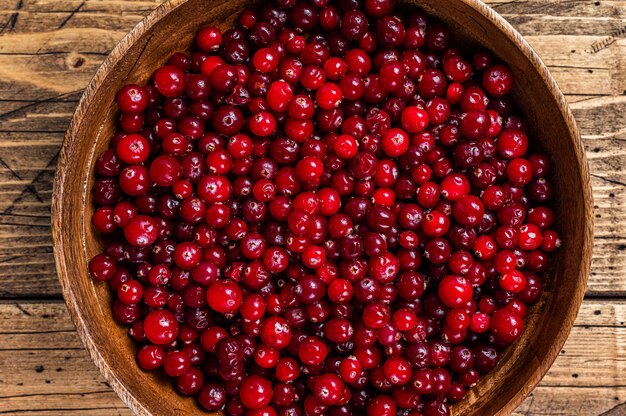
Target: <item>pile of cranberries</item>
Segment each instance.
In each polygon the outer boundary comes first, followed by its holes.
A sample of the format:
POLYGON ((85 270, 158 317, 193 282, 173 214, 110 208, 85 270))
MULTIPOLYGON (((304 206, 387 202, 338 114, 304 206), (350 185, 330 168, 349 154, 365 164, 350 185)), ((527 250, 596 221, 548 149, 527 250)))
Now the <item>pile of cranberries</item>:
POLYGON ((98 206, 92 219, 96 231, 109 236, 107 250, 91 259, 89 270, 94 279, 108 282, 115 295, 112 314, 138 344, 137 362, 144 371, 162 369, 181 394, 195 396, 201 408, 234 416, 369 415, 444 416, 482 376, 495 367, 501 351, 522 335, 527 306, 542 295, 542 277, 552 253, 560 244, 549 203, 554 189, 547 179, 551 161, 543 154, 530 154, 525 124, 508 95, 513 83, 512 71, 484 50, 467 56, 453 46, 448 28, 416 9, 396 10, 392 0, 276 0, 257 11, 244 10, 237 25, 223 33, 215 27, 202 27, 195 38, 196 50, 191 55, 176 53, 154 73, 147 86, 127 85, 117 94, 121 128, 97 162, 93 199, 98 206))

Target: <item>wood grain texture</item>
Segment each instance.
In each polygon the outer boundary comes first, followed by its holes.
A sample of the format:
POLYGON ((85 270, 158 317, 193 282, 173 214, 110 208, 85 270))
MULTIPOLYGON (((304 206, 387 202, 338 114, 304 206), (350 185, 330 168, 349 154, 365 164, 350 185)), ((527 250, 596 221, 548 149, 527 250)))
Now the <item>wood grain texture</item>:
MULTIPOLYGON (((60 298, 60 289, 54 268, 49 224, 51 188, 58 152, 67 124, 84 88, 96 69, 123 35, 160 2, 131 0, 65 1, 43 0, 0 0, 0 298, 60 298)), ((596 219, 593 263, 587 296, 626 296, 626 235, 624 231, 626 196, 625 150, 626 132, 626 38, 611 35, 626 25, 626 1, 560 0, 531 0, 501 1, 487 0, 488 4, 514 25, 537 51, 549 68, 566 95, 580 128, 592 174, 596 219)), ((626 389, 602 368, 594 377, 595 384, 589 386, 587 377, 570 378, 583 383, 574 387, 568 384, 537 388, 514 415, 612 415, 625 415, 626 409, 626 389)), ((19 414, 131 414, 113 392, 99 393, 101 378, 84 351, 80 366, 75 366, 78 388, 64 393, 47 395, 45 390, 34 397, 41 410, 26 411, 29 407, 21 407, 19 414), (83 373, 99 381, 93 384, 82 384, 83 373), (86 394, 89 400, 83 400, 80 394, 86 394)), ((588 325, 608 325, 606 317, 615 308, 612 302, 600 301, 601 315, 580 313, 588 325)), ((582 340, 590 335, 575 327, 564 351, 573 342, 584 342, 580 352, 597 349, 582 340)), ((66 318, 67 331, 60 347, 81 347, 66 318)), ((18 350, 37 344, 30 335, 23 335, 13 347, 18 350)), ((41 303, 40 317, 51 311, 65 312, 61 304, 41 303)), ((582 372, 588 358, 577 356, 568 365, 582 372)), ((4 385, 0 383, 0 413, 13 413, 3 398, 4 385)), ((617 348, 603 342, 603 358, 617 348)), ((33 397, 25 396, 21 406, 34 403, 33 397)), ((559 368, 562 357, 557 360, 553 369, 559 368)), ((54 326, 49 318, 44 324, 54 326)))
MULTIPOLYGON (((65 305, 60 301, 38 302, 16 301, 0 301, 0 338, 7 340, 0 348, 0 367, 4 370, 0 382, 0 414, 33 410, 32 402, 38 402, 37 409, 25 414, 57 414, 61 415, 100 414, 131 414, 108 386, 83 349, 66 311, 65 305)), ((534 392, 515 412, 516 416, 564 415, 599 415, 612 409, 626 401, 626 363, 623 359, 626 353, 626 301, 603 301, 591 300, 583 304, 571 335, 551 369, 534 392)))

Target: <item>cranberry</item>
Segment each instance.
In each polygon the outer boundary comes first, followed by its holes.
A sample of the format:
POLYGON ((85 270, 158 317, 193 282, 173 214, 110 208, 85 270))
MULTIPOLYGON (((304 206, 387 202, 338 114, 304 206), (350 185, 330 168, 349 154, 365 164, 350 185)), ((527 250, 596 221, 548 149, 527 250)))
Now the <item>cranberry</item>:
POLYGON ((404 26, 399 18, 394 16, 384 16, 376 20, 376 34, 381 46, 388 48, 399 46, 403 43, 406 32, 404 26))
POLYGON ((466 304, 472 297, 472 287, 465 277, 452 275, 444 278, 439 284, 438 293, 441 300, 449 307, 459 307, 466 304))
POLYGON ((343 94, 340 87, 337 84, 329 82, 322 85, 316 92, 316 101, 319 107, 325 110, 331 110, 339 106, 343 97, 343 94))
POLYGON ((170 343, 175 340, 178 334, 178 323, 175 317, 171 312, 164 310, 156 310, 149 313, 144 320, 144 329, 146 336, 150 342, 161 345, 170 343))
POLYGON ((390 92, 398 91, 403 85, 403 83, 406 72, 402 63, 398 61, 389 61, 382 65, 380 72, 380 81, 384 89, 390 92))
POLYGON ((119 109, 124 113, 141 113, 148 107, 148 95, 142 87, 134 84, 130 84, 123 87, 117 94, 116 99, 119 109))
POLYGON ((287 382, 295 380, 299 376, 300 370, 299 366, 295 359, 291 358, 284 358, 279 360, 275 368, 276 376, 281 382, 287 382))
POLYGON ((179 68, 171 65, 166 65, 155 71, 152 77, 154 85, 160 94, 166 97, 176 97, 182 94, 185 88, 184 72, 179 68))
POLYGON ((481 138, 486 134, 490 126, 490 118, 488 112, 481 110, 473 110, 464 114, 460 124, 461 133, 466 137, 473 140, 481 138))
POLYGON ((510 159, 522 157, 526 152, 528 147, 528 138, 522 131, 518 130, 509 129, 504 131, 498 136, 497 147, 498 153, 503 157, 510 159))
POLYGON ((374 416, 378 415, 383 416, 391 416, 396 415, 396 405, 392 398, 385 395, 381 395, 374 398, 367 406, 367 416, 374 416))
POLYGON ((240 308, 242 301, 242 292, 238 284, 231 280, 221 280, 213 283, 208 287, 207 294, 207 302, 212 309, 220 313, 232 313, 240 308))
POLYGON ((136 246, 148 246, 155 242, 158 236, 158 226, 152 217, 144 215, 138 215, 127 221, 125 225, 124 230, 124 234, 128 242, 136 246))
POLYGON ((382 145, 384 152, 388 155, 392 157, 396 157, 401 155, 405 153, 408 149, 409 145, 409 139, 407 134, 403 130, 395 128, 387 131, 383 137, 382 145))
POLYGON ((261 377, 253 374, 242 381, 239 390, 239 396, 242 403, 249 409, 259 409, 269 404, 272 398, 272 386, 270 381, 261 377))
POLYGON ((505 95, 510 91, 513 85, 513 76, 510 69, 508 67, 501 65, 494 65, 486 69, 484 73, 483 72, 482 83, 483 87, 493 96, 498 97, 505 95))
POLYGON ((135 280, 128 280, 121 284, 117 291, 118 299, 122 302, 127 305, 135 304, 139 303, 142 299, 143 295, 143 287, 139 281, 135 280))
POLYGON ((113 258, 106 254, 97 254, 89 263, 89 271, 91 276, 95 279, 101 281, 109 280, 115 275, 117 271, 117 267, 115 262, 113 258))
POLYGON ((285 319, 277 317, 271 317, 265 320, 261 328, 260 336, 264 343, 274 348, 279 349, 287 347, 292 337, 292 332, 289 325, 285 319))
POLYGON ((491 317, 490 324, 490 329, 497 339, 507 344, 510 344, 519 338, 523 332, 524 326, 523 320, 516 314, 506 309, 500 309, 495 311, 491 317))
POLYGON ((445 93, 446 89, 446 85, 445 76, 442 72, 436 69, 428 69, 424 71, 420 80, 418 83, 418 92, 426 98, 431 98, 441 96, 445 93))
POLYGON ((204 51, 209 52, 218 48, 222 41, 222 35, 221 31, 217 28, 211 26, 207 26, 200 29, 196 35, 196 43, 200 49, 204 51))
POLYGON ((404 129, 405 130, 410 133, 415 133, 423 131, 428 126, 429 120, 429 113, 426 111, 416 106, 407 107, 403 110, 401 118, 401 122, 404 129))
POLYGON ((175 157, 167 155, 163 155, 154 159, 150 167, 150 177, 154 183, 160 186, 173 186, 182 174, 182 167, 179 161, 175 157))
POLYGON ((479 198, 471 195, 467 195, 462 197, 453 204, 453 214, 456 221, 463 226, 468 227, 477 226, 482 219, 485 212, 483 204, 479 198))
POLYGON ((321 403, 327 405, 339 404, 342 398, 344 392, 345 386, 342 380, 337 375, 328 373, 329 374, 323 374, 316 378, 312 388, 313 392, 321 403))
POLYGON ((244 125, 244 116, 240 109, 231 105, 222 105, 215 110, 212 117, 212 123, 213 127, 219 134, 231 136, 240 132, 244 125))
POLYGON ((301 361, 305 364, 310 365, 317 365, 322 363, 326 357, 329 351, 327 345, 322 341, 318 338, 314 336, 309 336, 303 340, 300 344, 298 348, 298 356, 301 361))

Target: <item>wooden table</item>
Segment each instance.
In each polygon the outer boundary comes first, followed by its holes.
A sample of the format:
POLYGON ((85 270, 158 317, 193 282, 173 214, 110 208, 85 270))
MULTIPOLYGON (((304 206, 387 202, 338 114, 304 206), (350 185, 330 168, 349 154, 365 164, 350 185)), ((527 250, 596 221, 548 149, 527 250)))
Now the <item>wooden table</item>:
MULTIPOLYGON (((55 272, 50 233, 50 197, 58 151, 69 120, 87 82, 118 40, 159 2, 153 1, 0 0, 0 414, 93 415, 130 414, 129 410, 111 390, 85 352, 66 311, 55 272)), ((582 133, 593 177, 596 217, 594 257, 586 298, 570 337, 555 364, 539 386, 519 408, 515 415, 626 415, 626 228, 626 1, 558 0, 529 0, 507 1, 489 0, 489 4, 518 28, 547 64, 569 100, 582 133)))

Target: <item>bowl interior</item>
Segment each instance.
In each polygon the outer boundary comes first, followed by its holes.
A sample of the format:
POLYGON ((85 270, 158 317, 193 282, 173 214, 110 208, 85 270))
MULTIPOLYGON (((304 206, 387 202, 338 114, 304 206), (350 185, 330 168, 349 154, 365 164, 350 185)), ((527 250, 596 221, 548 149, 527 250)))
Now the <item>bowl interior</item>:
MULTIPOLYGON (((54 190, 53 213, 55 248, 58 270, 69 309, 80 335, 94 360, 119 395, 138 414, 178 415, 198 413, 193 400, 179 396, 164 377, 141 371, 134 362, 135 347, 124 328, 115 324, 110 311, 111 299, 107 285, 93 283, 87 272, 88 260, 103 249, 101 239, 90 226, 93 207, 90 189, 94 179, 94 161, 108 146, 118 115, 114 102, 115 93, 126 83, 145 83, 153 71, 174 52, 188 50, 197 28, 209 24, 227 29, 248 2, 241 0, 191 0, 166 2, 135 28, 112 53, 89 86, 74 117, 64 145, 54 190)), ((446 22, 463 41, 484 46, 510 65, 515 75, 514 99, 527 117, 531 138, 551 156, 554 166, 554 183, 558 193, 555 209, 564 246, 555 254, 546 290, 541 302, 531 310, 523 337, 507 351, 498 367, 469 391, 466 400, 454 406, 454 413, 460 415, 508 414, 523 400, 545 373, 559 352, 569 332, 583 296, 590 263, 592 221, 590 188, 586 162, 574 122, 562 96, 545 68, 516 31, 479 1, 467 0, 407 0, 404 4, 417 5, 446 22)))

